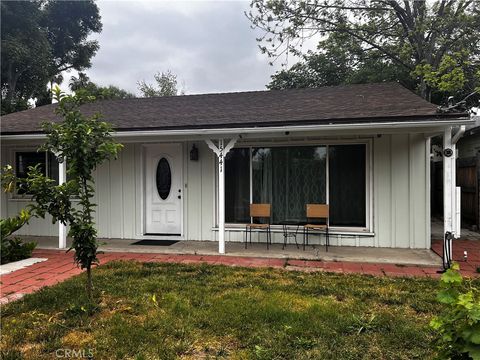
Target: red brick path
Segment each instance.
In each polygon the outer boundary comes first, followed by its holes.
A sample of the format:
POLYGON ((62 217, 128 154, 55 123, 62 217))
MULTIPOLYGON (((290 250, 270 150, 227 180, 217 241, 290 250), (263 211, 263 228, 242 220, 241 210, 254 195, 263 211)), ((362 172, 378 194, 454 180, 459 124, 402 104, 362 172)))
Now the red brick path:
MULTIPOLYGON (((196 263, 219 264, 231 266, 284 268, 288 270, 313 271, 323 271, 339 273, 356 273, 380 276, 418 276, 439 277, 436 267, 404 266, 392 264, 385 264, 342 262, 329 262, 309 260, 294 260, 270 258, 256 258, 248 257, 188 255, 132 253, 111 252, 99 256, 101 264, 114 260, 134 260, 144 262, 196 263)), ((33 256, 49 259, 6 275, 0 276, 1 287, 0 292, 0 304, 21 298, 25 294, 32 293, 45 286, 50 286, 67 279, 82 272, 73 263, 72 254, 57 250, 35 250, 33 256)), ((454 258, 459 261, 464 275, 471 276, 479 276, 475 269, 480 266, 480 241, 457 241, 454 245, 454 258), (469 255, 468 262, 463 262, 463 252, 466 248, 469 255)), ((437 253, 441 253, 441 243, 434 242, 432 247, 437 253)))
MULTIPOLYGON (((480 275, 477 271, 478 267, 480 270, 480 240, 453 240, 453 260, 458 262, 462 270, 467 274, 475 274, 480 275), (467 252, 467 262, 464 261, 464 253, 465 249, 467 252)), ((442 240, 432 240, 432 250, 440 256, 441 256, 443 251, 443 247, 442 240)))

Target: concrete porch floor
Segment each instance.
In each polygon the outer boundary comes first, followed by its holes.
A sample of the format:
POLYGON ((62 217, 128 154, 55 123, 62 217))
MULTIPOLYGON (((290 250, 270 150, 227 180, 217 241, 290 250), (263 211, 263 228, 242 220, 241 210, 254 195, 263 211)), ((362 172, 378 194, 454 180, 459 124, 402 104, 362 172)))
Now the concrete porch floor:
MULTIPOLYGON (((350 247, 344 246, 340 247, 330 246, 327 253, 324 246, 308 246, 304 252, 300 245, 298 250, 295 244, 290 244, 282 251, 282 244, 272 244, 268 251, 265 243, 253 243, 245 250, 244 243, 232 242, 226 242, 226 256, 235 256, 265 258, 296 259, 350 262, 377 263, 407 265, 415 265, 441 267, 441 258, 431 250, 378 248, 366 247, 350 247)), ((218 255, 218 243, 213 241, 193 241, 183 240, 168 246, 131 245, 138 240, 120 239, 99 239, 100 246, 99 250, 105 252, 155 253, 162 254, 218 255)), ((22 236, 26 240, 37 242, 37 249, 58 249, 58 237, 22 236)), ((71 241, 67 238, 67 244, 71 245, 71 241)))

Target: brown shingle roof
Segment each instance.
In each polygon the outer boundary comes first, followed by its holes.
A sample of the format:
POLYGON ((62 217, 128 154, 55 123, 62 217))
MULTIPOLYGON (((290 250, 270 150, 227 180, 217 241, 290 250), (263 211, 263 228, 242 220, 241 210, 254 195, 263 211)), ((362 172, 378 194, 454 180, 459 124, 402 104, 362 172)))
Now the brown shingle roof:
MULTIPOLYGON (((301 89, 194 95, 152 98, 140 98, 116 100, 108 100, 82 105, 81 109, 83 113, 89 115, 98 111, 103 114, 105 120, 112 123, 115 129, 120 131, 129 130, 208 128, 257 127, 291 125, 373 122, 417 120, 465 116, 465 114, 439 114, 436 110, 436 106, 426 101, 400 85, 395 83, 369 84, 327 87, 312 89, 301 89)), ((54 104, 11 114, 2 117, 1 134, 15 134, 40 132, 40 124, 44 121, 57 121, 61 120, 54 114, 54 104)))

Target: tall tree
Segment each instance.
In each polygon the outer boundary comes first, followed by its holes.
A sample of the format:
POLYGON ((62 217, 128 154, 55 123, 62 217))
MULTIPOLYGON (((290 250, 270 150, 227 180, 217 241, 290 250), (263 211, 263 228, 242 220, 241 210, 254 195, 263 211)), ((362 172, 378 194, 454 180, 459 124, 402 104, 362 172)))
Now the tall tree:
POLYGON ((38 98, 38 105, 51 102, 51 93, 46 85, 61 81, 61 73, 66 70, 73 69, 81 71, 91 66, 91 59, 99 48, 98 41, 87 39, 90 34, 100 32, 102 27, 98 8, 93 0, 77 1, 62 1, 47 0, 43 1, 1 1, 1 47, 2 55, 1 60, 2 78, 2 114, 26 108, 29 99, 38 98))
MULTIPOLYGON (((156 84, 149 84, 144 80, 137 82, 138 88, 142 94, 143 97, 175 96, 179 94, 177 75, 173 74, 169 69, 165 72, 159 72, 154 75, 154 77, 156 84)), ((184 94, 183 88, 180 92, 180 96, 184 94)))
POLYGON ((399 81, 406 86, 413 89, 416 85, 409 72, 403 67, 389 61, 382 54, 375 50, 366 51, 348 36, 341 33, 333 33, 326 39, 319 42, 319 52, 309 51, 302 57, 302 61, 295 64, 288 69, 283 69, 272 75, 272 81, 266 86, 270 89, 280 89, 313 87, 330 86, 344 84, 390 81, 399 81))
POLYGON ((37 3, 25 1, 1 1, 1 83, 2 101, 1 110, 2 114, 28 109, 28 99, 45 84, 48 78, 48 69, 50 54, 50 45, 47 39, 45 30, 38 27, 42 14, 37 3))
POLYGON ((352 43, 367 54, 374 54, 378 59, 382 59, 381 64, 396 67, 407 73, 414 81, 420 95, 428 100, 432 100, 432 90, 453 93, 463 93, 473 91, 479 80, 474 75, 478 75, 480 52, 480 15, 479 2, 472 0, 439 0, 435 1, 419 0, 312 0, 308 1, 282 0, 252 0, 251 5, 252 9, 247 15, 254 26, 264 31, 263 35, 258 39, 261 50, 269 56, 273 61, 287 52, 302 56, 302 47, 307 40, 319 36, 323 41, 319 45, 318 51, 322 54, 329 50, 323 47, 333 34, 346 36, 345 44, 352 43))
POLYGON ((78 77, 72 76, 68 87, 78 95, 83 97, 92 96, 98 99, 104 100, 119 99, 132 98, 136 95, 112 85, 106 86, 100 86, 91 81, 88 76, 84 73, 79 73, 78 77))

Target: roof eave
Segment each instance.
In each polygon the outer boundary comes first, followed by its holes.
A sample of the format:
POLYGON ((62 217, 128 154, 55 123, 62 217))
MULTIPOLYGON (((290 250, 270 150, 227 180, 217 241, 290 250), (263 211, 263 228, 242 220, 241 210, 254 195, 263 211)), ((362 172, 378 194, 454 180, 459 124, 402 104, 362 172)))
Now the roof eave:
MULTIPOLYGON (((457 117, 455 118, 433 118, 429 120, 416 120, 393 121, 360 122, 354 123, 340 122, 325 124, 303 124, 269 125, 262 124, 257 126, 243 127, 199 127, 177 128, 157 128, 119 129, 115 131, 114 136, 119 137, 138 137, 155 135, 160 136, 185 135, 208 135, 248 133, 269 133, 290 131, 291 132, 303 131, 324 130, 334 131, 335 130, 352 130, 384 128, 386 127, 399 129, 412 128, 439 127, 465 125, 475 124, 475 119, 468 117, 457 117)), ((46 137, 46 134, 38 132, 22 133, 10 133, 0 134, 0 138, 4 140, 15 139, 41 139, 46 137)))

